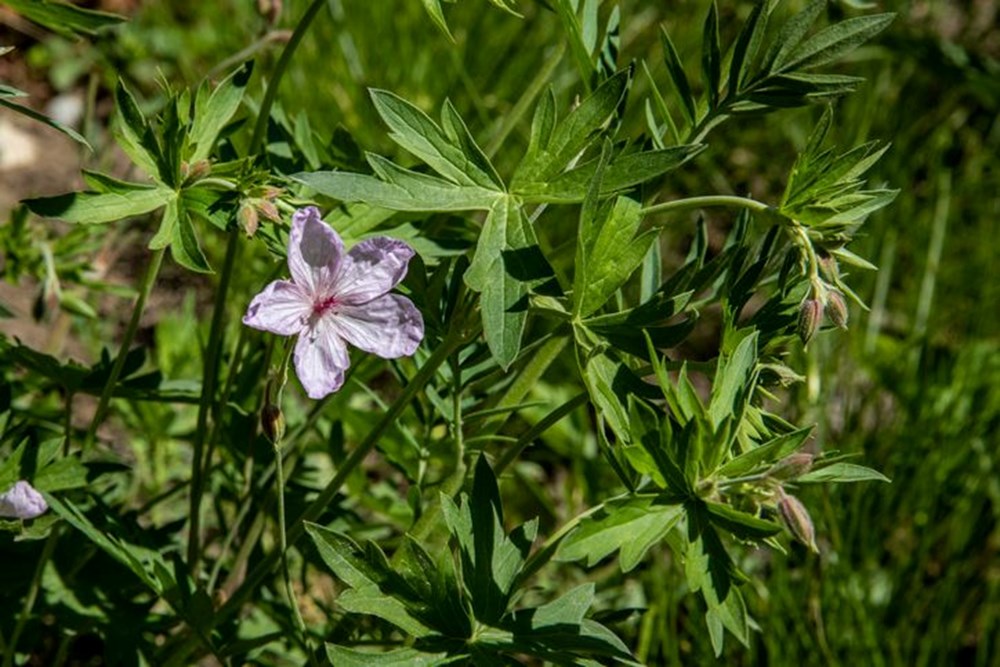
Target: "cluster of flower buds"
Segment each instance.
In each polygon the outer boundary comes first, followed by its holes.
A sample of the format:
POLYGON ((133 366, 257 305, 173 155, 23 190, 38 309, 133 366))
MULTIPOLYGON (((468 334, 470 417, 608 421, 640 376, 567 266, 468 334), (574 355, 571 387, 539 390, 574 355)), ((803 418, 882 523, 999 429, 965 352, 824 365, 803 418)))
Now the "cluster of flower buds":
POLYGON ((238 222, 248 237, 254 236, 259 226, 261 216, 272 222, 280 222, 281 216, 277 206, 274 201, 283 192, 278 188, 268 186, 251 192, 249 196, 241 201, 237 214, 238 222))
POLYGON ((797 333, 803 344, 807 344, 819 329, 825 315, 837 328, 846 329, 849 315, 845 299, 841 292, 824 284, 820 284, 814 287, 809 296, 801 303, 797 327, 797 333))
POLYGON ((210 160, 203 159, 190 164, 186 162, 181 162, 181 175, 182 179, 185 184, 191 184, 204 178, 210 174, 212 169, 210 160))

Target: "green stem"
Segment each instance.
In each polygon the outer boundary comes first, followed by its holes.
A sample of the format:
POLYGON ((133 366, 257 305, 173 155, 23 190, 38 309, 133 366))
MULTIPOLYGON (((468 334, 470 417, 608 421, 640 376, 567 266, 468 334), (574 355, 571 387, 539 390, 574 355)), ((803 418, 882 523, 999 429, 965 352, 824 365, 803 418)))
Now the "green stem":
POLYGON ((305 33, 320 10, 328 0, 313 0, 303 14, 284 48, 265 91, 257 117, 250 145, 250 153, 254 154, 261 148, 266 132, 271 108, 276 99, 280 82, 295 52, 305 33))
POLYGON ((548 414, 519 438, 515 444, 507 449, 501 458, 494 466, 494 472, 498 477, 521 453, 528 445, 548 429, 574 410, 588 401, 589 396, 588 392, 583 391, 567 401, 548 414))
POLYGON ((218 373, 218 365, 223 339, 226 306, 228 302, 228 292, 239 247, 240 231, 235 226, 230 232, 219 284, 217 288, 203 370, 202 385, 192 456, 192 470, 189 514, 190 518, 190 528, 187 554, 189 567, 193 577, 197 579, 200 557, 201 503, 204 492, 204 468, 211 462, 204 460, 204 448, 208 433, 208 419, 215 395, 218 373))
POLYGON ((716 207, 744 208, 757 213, 779 215, 777 209, 759 201, 743 197, 724 195, 712 195, 687 198, 653 205, 642 209, 641 213, 644 217, 655 213, 674 212, 701 208, 716 207))
POLYGON ((103 388, 96 410, 85 437, 83 445, 84 452, 92 445, 95 439, 97 430, 105 417, 108 410, 115 386, 121 374, 131 344, 138 329, 144 308, 155 282, 161 266, 165 251, 165 247, 153 253, 142 282, 138 296, 117 357, 112 367, 111 372, 103 388))
POLYGON ((547 539, 540 549, 527 560, 518 577, 518 585, 526 581, 550 560, 555 553, 561 540, 581 523, 585 519, 600 511, 608 504, 621 499, 636 495, 631 493, 624 493, 613 497, 575 516, 547 539))
POLYGON ((59 526, 55 525, 52 529, 47 539, 37 563, 35 572, 12 635, 4 653, 3 667, 13 667, 17 643, 31 614, 32 609, 40 589, 44 570, 52 556, 58 539, 59 526))
POLYGON ((485 422, 482 430, 488 433, 496 432, 506 421, 511 415, 504 409, 511 409, 521 403, 526 395, 537 385, 543 374, 564 349, 569 340, 568 336, 552 335, 538 350, 521 370, 518 376, 501 398, 495 407, 498 411, 497 415, 485 422))
MULTIPOLYGON (((287 534, 287 544, 293 547, 304 534, 306 522, 315 521, 333 500, 350 474, 365 458, 382 436, 434 376, 440 366, 473 335, 478 335, 478 330, 463 333, 460 327, 455 327, 441 345, 424 364, 382 418, 338 469, 333 478, 318 496, 296 520, 287 534)), ((204 634, 209 633, 213 627, 229 618, 242 607, 246 600, 275 567, 281 556, 280 552, 272 551, 256 566, 224 605, 214 615, 209 626, 200 630, 204 634)), ((192 634, 164 664, 169 666, 187 664, 189 655, 196 649, 201 640, 198 634, 192 634)))

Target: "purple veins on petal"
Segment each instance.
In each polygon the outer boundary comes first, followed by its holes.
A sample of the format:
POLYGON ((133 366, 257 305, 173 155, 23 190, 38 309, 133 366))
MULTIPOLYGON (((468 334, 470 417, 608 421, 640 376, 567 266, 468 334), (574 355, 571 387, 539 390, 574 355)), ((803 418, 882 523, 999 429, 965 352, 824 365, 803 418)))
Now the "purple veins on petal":
POLYGON ((358 244, 346 254, 338 234, 322 220, 318 208, 308 207, 294 213, 288 248, 288 264, 293 281, 279 280, 271 283, 253 299, 243 319, 247 326, 282 335, 298 335, 294 356, 295 371, 310 398, 321 398, 341 388, 349 363, 348 342, 365 351, 388 359, 414 354, 425 334, 421 313, 407 297, 388 293, 405 277, 409 260, 414 256, 414 250, 401 241, 383 237, 369 239, 358 244))
POLYGON ((363 241, 351 249, 344 262, 337 283, 337 292, 345 303, 356 304, 363 304, 387 293, 402 281, 406 274, 408 263, 414 254, 413 249, 403 242, 385 237, 379 237, 363 241))
POLYGON ((43 496, 26 481, 22 480, 17 482, 7 491, 0 495, 0 517, 22 519, 33 519, 48 511, 48 506, 43 496))

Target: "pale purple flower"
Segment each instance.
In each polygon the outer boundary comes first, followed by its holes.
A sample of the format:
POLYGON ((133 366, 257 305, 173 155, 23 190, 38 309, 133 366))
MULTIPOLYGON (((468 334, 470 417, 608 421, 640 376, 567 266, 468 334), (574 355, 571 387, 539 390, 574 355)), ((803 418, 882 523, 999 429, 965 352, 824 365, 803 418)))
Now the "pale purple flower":
POLYGON ((294 356, 295 371, 310 398, 319 399, 342 387, 349 360, 346 342, 386 359, 412 355, 424 336, 422 315, 408 298, 390 292, 405 276, 408 263, 414 252, 406 243, 384 237, 372 238, 359 243, 346 253, 339 235, 324 222, 315 207, 307 207, 294 213, 288 248, 288 263, 292 280, 275 280, 253 299, 242 322, 251 327, 285 336, 298 335, 294 356))
POLYGON ((48 506, 43 496, 26 481, 22 480, 17 482, 5 493, 0 494, 0 518, 32 519, 37 517, 48 511, 48 506))

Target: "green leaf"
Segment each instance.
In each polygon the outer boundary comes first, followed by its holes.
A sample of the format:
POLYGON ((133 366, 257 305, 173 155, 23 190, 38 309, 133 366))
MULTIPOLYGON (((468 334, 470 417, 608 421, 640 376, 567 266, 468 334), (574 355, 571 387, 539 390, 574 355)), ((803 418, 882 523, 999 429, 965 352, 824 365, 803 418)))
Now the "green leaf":
POLYGON ((524 524, 507 535, 504 529, 503 512, 496 479, 484 456, 480 456, 475 467, 471 499, 463 495, 461 507, 457 507, 447 497, 442 496, 445 518, 450 531, 458 542, 462 560, 462 575, 469 592, 475 617, 481 623, 496 624, 506 611, 515 582, 537 532, 537 520, 524 524))
POLYGON ((760 78, 764 77, 777 69, 787 58, 790 53, 797 47, 819 15, 826 7, 826 0, 811 0, 805 8, 785 23, 782 27, 765 56, 760 78))
POLYGON ((574 313, 580 317, 586 317, 602 307, 614 292, 620 288, 641 264, 657 233, 653 230, 635 236, 642 221, 641 206, 637 201, 619 196, 611 207, 604 207, 592 224, 581 222, 574 287, 574 313))
POLYGON ((373 206, 399 211, 437 211, 488 210, 504 197, 501 193, 476 186, 458 186, 447 180, 399 167, 381 157, 369 154, 367 158, 382 179, 367 175, 345 172, 323 171, 297 174, 291 177, 321 194, 345 202, 363 202, 373 206))
POLYGON ((742 412, 743 402, 752 392, 755 383, 751 381, 757 358, 757 331, 743 338, 732 354, 724 355, 719 359, 712 388, 712 394, 708 409, 708 414, 714 428, 718 429, 726 418, 734 415, 738 417, 742 412))
POLYGON ((370 94, 377 111, 391 131, 389 136, 399 145, 425 162, 446 179, 457 185, 474 186, 499 191, 503 191, 503 185, 492 167, 469 133, 467 128, 450 103, 446 102, 442 113, 445 129, 441 128, 419 108, 391 92, 371 88, 370 94))
POLYGON ((162 558, 157 552, 124 542, 115 535, 98 529, 79 508, 69 500, 46 494, 46 499, 51 509, 75 528, 81 532, 99 548, 133 572, 142 582, 158 595, 162 595, 165 591, 162 583, 153 573, 157 566, 166 569, 162 558))
POLYGON ((726 504, 711 502, 706 502, 705 505, 709 516, 712 523, 729 532, 739 539, 758 540, 780 533, 782 529, 779 524, 759 518, 751 514, 736 509, 726 504))
POLYGON ((374 616, 382 619, 394 625, 413 637, 424 637, 432 634, 432 630, 412 615, 401 601, 389 595, 382 593, 374 583, 342 592, 336 599, 337 605, 347 612, 374 616))
POLYGON ((728 82, 728 97, 733 97, 739 92, 757 54, 764 37, 769 13, 767 9, 770 0, 758 0, 743 26, 735 44, 731 61, 728 82))
POLYGON ((326 642, 325 647, 328 660, 338 667, 431 667, 448 664, 455 661, 455 657, 449 658, 448 653, 426 653, 413 648, 402 648, 379 653, 370 651, 363 651, 326 642))
POLYGON ((812 432, 813 427, 808 426, 774 438, 737 456, 717 470, 717 474, 726 477, 738 477, 744 475, 761 466, 773 463, 793 453, 802 447, 812 432))
MULTIPOLYGON (((189 146, 194 149, 188 159, 193 163, 208 158, 219 134, 237 111, 241 103, 253 70, 253 61, 248 61, 224 79, 212 92, 205 103, 196 109, 188 138, 189 146)), ((204 91, 199 91, 199 97, 204 98, 204 91)))
POLYGON ((50 197, 26 200, 24 203, 35 213, 42 216, 62 219, 67 222, 81 224, 98 224, 112 222, 152 212, 176 200, 176 191, 162 186, 149 186, 120 182, 121 186, 117 192, 96 193, 92 192, 78 192, 50 197))
POLYGON ((679 504, 670 504, 652 496, 635 496, 625 499, 606 503, 601 513, 585 520, 561 542, 555 557, 556 561, 573 561, 585 559, 587 567, 591 567, 612 553, 620 550, 619 564, 623 572, 629 572, 642 560, 649 548, 659 542, 679 521, 683 514, 683 507, 679 504))
POLYGON ((661 27, 661 41, 663 49, 664 60, 673 85, 681 101, 681 109, 689 125, 694 126, 696 114, 696 104, 681 60, 665 28, 661 27))
POLYGON ((616 111, 627 93, 632 70, 626 69, 617 73, 606 81, 560 122, 555 124, 549 142, 534 153, 528 153, 518 166, 511 184, 511 190, 516 191, 525 183, 537 183, 552 180, 561 172, 588 146, 594 141, 616 111))
POLYGON ((557 599, 534 609, 531 619, 533 629, 539 629, 547 626, 562 625, 580 625, 594 600, 595 586, 592 582, 579 585, 557 599))
POLYGON ((176 199, 171 201, 165 211, 163 224, 167 225, 166 218, 170 215, 176 215, 176 221, 170 225, 171 233, 170 247, 172 256, 177 263, 190 270, 201 273, 211 273, 212 271, 202 251, 189 215, 181 203, 176 199))
POLYGON ((450 40, 454 41, 453 37, 450 32, 442 10, 441 0, 421 0, 425 10, 435 24, 445 35, 450 40))
POLYGON ((879 14, 852 18, 836 23, 821 30, 808 40, 790 52, 776 60, 772 71, 776 73, 813 68, 829 63, 867 41, 887 27, 894 20, 895 14, 879 14))
MULTIPOLYGON (((625 154, 613 158, 605 169, 600 191, 602 196, 615 194, 651 180, 680 166, 699 153, 706 147, 702 144, 692 144, 625 154)), ((523 182, 513 191, 526 202, 573 203, 582 202, 595 175, 600 160, 592 159, 545 182, 523 182)))
POLYGON ((538 249, 534 232, 517 201, 511 198, 505 197, 496 201, 487 217, 478 241, 474 256, 464 278, 469 288, 482 293, 481 306, 484 334, 493 357, 506 370, 520 352, 522 334, 526 323, 528 310, 528 295, 531 285, 544 279, 547 267, 538 249))
POLYGON ((4 4, 28 19, 64 36, 70 36, 77 34, 95 36, 103 29, 126 21, 125 17, 111 13, 77 7, 68 3, 51 0, 4 0, 4 4))
POLYGON ((878 471, 860 465, 843 462, 839 462, 823 467, 815 469, 795 480, 801 483, 819 483, 836 482, 840 483, 870 481, 878 481, 890 483, 891 480, 878 471))
POLYGON ((721 82, 721 52, 718 21, 718 8, 715 0, 710 5, 703 29, 702 50, 702 70, 708 97, 708 105, 710 110, 718 107, 719 90, 721 82))
MULTIPOLYGON (((92 150, 92 148, 85 138, 70 127, 63 124, 28 107, 10 101, 5 97, 15 97, 20 95, 8 94, 0 97, 0 106, 4 107, 55 129, 83 145, 92 150)), ((13 91, 13 93, 21 93, 15 89, 3 86, 6 91, 13 91)))
POLYGON ((142 114, 134 98, 121 79, 119 80, 115 90, 116 113, 112 127, 112 132, 120 146, 133 162, 151 176, 163 178, 164 176, 161 166, 163 160, 162 151, 145 118, 142 114))

